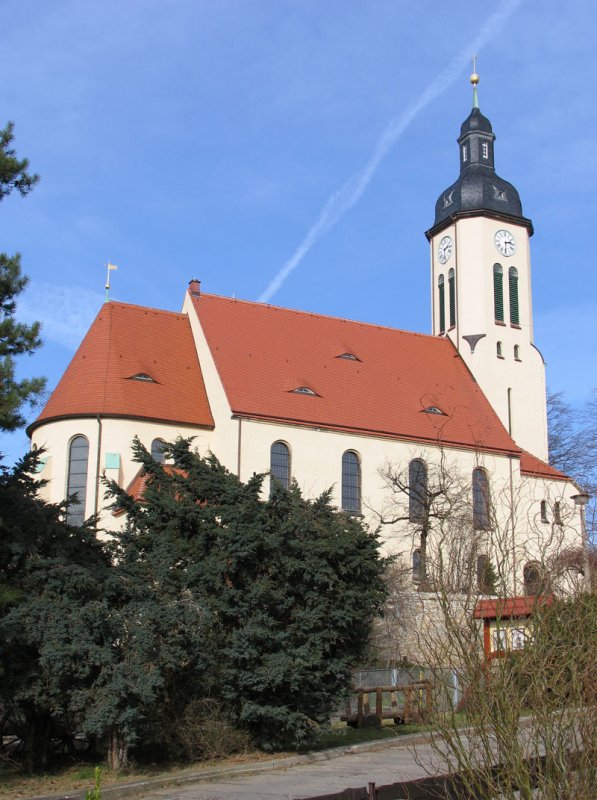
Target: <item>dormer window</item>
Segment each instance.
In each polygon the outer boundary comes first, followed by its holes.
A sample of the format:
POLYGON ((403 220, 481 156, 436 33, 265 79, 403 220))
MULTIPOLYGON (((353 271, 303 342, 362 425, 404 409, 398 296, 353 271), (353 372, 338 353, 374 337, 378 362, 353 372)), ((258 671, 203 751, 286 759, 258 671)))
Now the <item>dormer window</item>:
POLYGON ((354 361, 360 361, 360 359, 352 353, 348 352, 346 352, 337 356, 337 358, 354 361))
POLYGON ((310 388, 306 386, 300 386, 292 390, 292 393, 313 396, 317 396, 317 394, 310 388))
POLYGON ((488 144, 487 142, 482 142, 482 156, 484 159, 488 159, 489 155, 489 151, 488 144))
POLYGON ((140 372, 128 377, 129 380, 133 380, 145 382, 149 382, 156 383, 155 379, 146 373, 140 372))
POLYGON ((443 197, 443 207, 446 208, 453 204, 454 200, 453 199, 454 190, 451 191, 451 192, 443 197))
POLYGON ((426 407, 423 411, 425 413, 438 415, 447 416, 440 408, 434 405, 433 405, 426 407))

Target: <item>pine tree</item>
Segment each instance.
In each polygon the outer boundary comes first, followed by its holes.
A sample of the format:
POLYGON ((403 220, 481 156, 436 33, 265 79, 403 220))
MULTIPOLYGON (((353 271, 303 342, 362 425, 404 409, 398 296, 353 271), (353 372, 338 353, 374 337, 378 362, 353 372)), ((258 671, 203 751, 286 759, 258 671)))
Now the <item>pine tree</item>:
MULTIPOLYGON (((25 420, 20 411, 24 403, 34 404, 45 386, 45 379, 39 378, 17 380, 15 376, 15 357, 27 353, 31 353, 40 345, 39 324, 26 325, 15 320, 16 298, 24 289, 28 279, 22 275, 19 253, 11 256, 0 252, 0 431, 12 431, 24 424, 25 420)), ((28 194, 39 180, 37 175, 28 173, 28 159, 18 159, 11 145, 14 137, 12 122, 0 131, 0 201, 14 190, 24 196, 28 194)))
POLYGON ((63 522, 64 506, 48 504, 37 496, 39 484, 33 477, 37 457, 36 453, 28 455, 11 470, 0 470, 0 709, 0 737, 4 732, 17 733, 25 743, 27 764, 31 772, 43 769, 48 765, 51 738, 74 735, 81 723, 90 687, 100 664, 109 663, 113 640, 106 632, 109 615, 105 594, 111 563, 109 556, 92 529, 70 527, 63 522))

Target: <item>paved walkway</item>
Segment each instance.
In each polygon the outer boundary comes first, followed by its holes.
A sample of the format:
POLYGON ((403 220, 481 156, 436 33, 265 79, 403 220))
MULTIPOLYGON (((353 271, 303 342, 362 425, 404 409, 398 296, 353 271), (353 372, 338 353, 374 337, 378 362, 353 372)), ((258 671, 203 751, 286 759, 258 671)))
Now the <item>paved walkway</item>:
POLYGON ((286 765, 282 762, 270 762, 267 771, 254 774, 231 772, 219 778, 215 776, 205 781, 167 787, 139 793, 138 800, 248 800, 297 800, 341 791, 345 789, 366 787, 369 782, 375 782, 377 786, 425 777, 432 771, 437 771, 437 761, 425 737, 415 735, 356 746, 337 752, 329 751, 311 756, 301 757, 301 763, 286 765))

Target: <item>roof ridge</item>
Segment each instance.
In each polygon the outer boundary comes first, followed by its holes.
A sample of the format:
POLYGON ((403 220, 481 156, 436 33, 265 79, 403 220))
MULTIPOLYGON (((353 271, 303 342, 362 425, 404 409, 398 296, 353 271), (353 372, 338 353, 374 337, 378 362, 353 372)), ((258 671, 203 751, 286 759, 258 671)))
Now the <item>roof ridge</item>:
POLYGON ((136 304, 119 301, 110 300, 108 303, 103 303, 98 312, 98 315, 106 305, 112 307, 120 306, 126 309, 135 309, 153 313, 174 316, 184 318, 189 317, 184 311, 174 311, 136 304))
POLYGON ((433 334, 428 334, 380 324, 339 316, 290 308, 257 301, 247 300, 204 292, 198 297, 193 297, 193 300, 200 302, 202 297, 213 298, 233 303, 248 305, 305 316, 334 320, 340 322, 355 324, 377 329, 403 333, 431 340, 444 341, 448 338, 437 337, 433 334))

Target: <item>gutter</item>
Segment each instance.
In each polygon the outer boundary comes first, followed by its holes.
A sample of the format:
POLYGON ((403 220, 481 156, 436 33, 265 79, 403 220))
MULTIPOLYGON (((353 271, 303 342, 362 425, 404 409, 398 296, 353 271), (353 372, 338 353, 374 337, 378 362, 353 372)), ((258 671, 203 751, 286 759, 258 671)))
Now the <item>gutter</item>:
MULTIPOLYGON (((98 425, 97 449, 95 483, 94 504, 94 515, 96 518, 98 513, 99 497, 100 466, 101 460, 102 430, 102 421, 99 413, 96 417, 98 425)), ((97 521, 96 526, 97 528, 97 521)))

